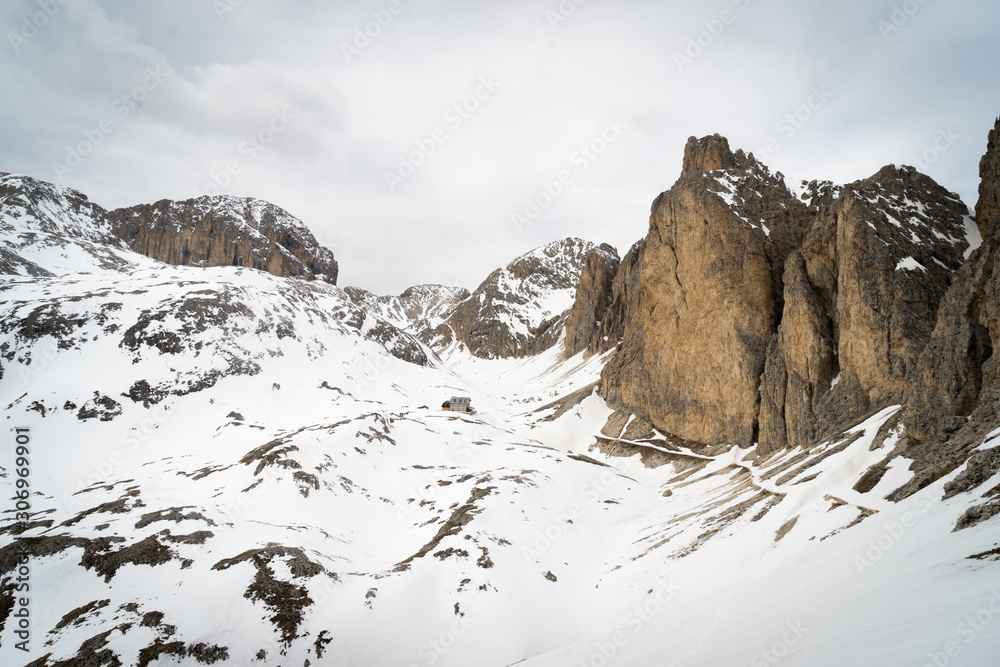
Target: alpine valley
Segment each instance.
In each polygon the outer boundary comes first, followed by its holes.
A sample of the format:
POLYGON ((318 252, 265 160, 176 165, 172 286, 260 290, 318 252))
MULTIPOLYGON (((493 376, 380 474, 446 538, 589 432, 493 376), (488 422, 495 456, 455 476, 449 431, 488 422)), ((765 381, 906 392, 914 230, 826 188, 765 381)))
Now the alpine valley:
POLYGON ((0 664, 53 667, 152 665, 589 667, 723 665, 996 665, 1000 650, 1000 358, 1000 158, 1000 120, 980 164, 980 197, 975 211, 925 174, 893 164, 848 185, 790 179, 715 135, 688 140, 679 180, 653 201, 647 235, 626 252, 575 237, 548 243, 495 270, 475 290, 420 284, 395 297, 338 285, 338 263, 300 220, 268 202, 225 195, 106 211, 82 193, 23 176, 0 173, 0 439, 0 664), (451 396, 470 396, 476 413, 442 411, 451 396))

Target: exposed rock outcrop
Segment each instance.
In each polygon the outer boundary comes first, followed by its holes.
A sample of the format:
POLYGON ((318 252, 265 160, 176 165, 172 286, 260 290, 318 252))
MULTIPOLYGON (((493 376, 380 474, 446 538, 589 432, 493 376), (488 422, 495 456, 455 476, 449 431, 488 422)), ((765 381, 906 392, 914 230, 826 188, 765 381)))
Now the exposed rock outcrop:
POLYGON ((601 345, 599 334, 611 303, 613 284, 621 263, 616 249, 609 245, 603 244, 589 251, 585 259, 573 305, 567 317, 566 329, 565 354, 570 357, 584 350, 593 350, 601 345))
POLYGON ((871 177, 840 188, 822 181, 790 183, 741 151, 732 152, 725 138, 715 135, 687 141, 682 177, 653 203, 649 233, 636 258, 622 262, 604 322, 622 330, 618 353, 606 364, 601 391, 612 407, 636 414, 664 432, 704 444, 759 445, 760 456, 788 446, 808 446, 882 407, 902 401, 919 356, 930 338, 936 312, 953 272, 961 266, 965 249, 967 208, 957 197, 910 167, 887 166, 871 177))
POLYGON ((255 199, 223 196, 207 197, 181 202, 166 201, 109 211, 89 200, 85 194, 65 187, 22 176, 0 173, 0 273, 38 276, 97 271, 125 272, 157 265, 144 258, 175 265, 251 267, 277 275, 320 279, 335 285, 339 269, 331 251, 321 246, 303 223, 275 205, 255 199))
POLYGON ((200 266, 243 266, 263 270, 276 275, 320 279, 336 285, 339 267, 330 251, 321 246, 302 223, 279 207, 256 199, 225 196, 204 197, 178 202, 164 200, 156 203, 115 210, 108 214, 109 221, 116 235, 125 241, 134 251, 169 264, 200 266))
POLYGON ((396 327, 416 337, 425 344, 435 349, 441 349, 453 341, 451 329, 442 325, 461 303, 470 297, 470 292, 464 288, 439 285, 418 285, 406 289, 403 293, 397 296, 378 296, 366 290, 355 287, 346 287, 345 291, 352 301, 377 317, 392 323, 396 327))
POLYGON ((822 210, 812 224, 801 248, 785 263, 783 316, 775 339, 771 343, 762 388, 760 455, 788 446, 806 446, 867 414, 903 400, 908 380, 930 336, 938 306, 953 272, 960 268, 967 245, 964 223, 969 211, 959 198, 912 168, 888 166, 869 178, 844 187, 836 200, 822 210))
POLYGON ((579 278, 587 256, 594 244, 575 238, 566 238, 532 250, 492 273, 465 301, 460 304, 442 327, 450 328, 455 338, 466 346, 472 354, 484 358, 517 358, 537 354, 554 346, 563 334, 568 312, 573 304, 579 278))
POLYGON ((995 126, 988 135, 987 150, 980 162, 979 170, 980 178, 979 198, 976 208, 976 219, 981 235, 985 238, 996 233, 994 229, 1000 218, 1000 118, 995 126))
POLYGON ((1000 191, 1000 123, 1000 118, 989 135, 988 148, 980 164, 981 181, 976 223, 983 235, 982 244, 954 276, 938 312, 936 323, 929 342, 921 355, 907 397, 906 425, 899 452, 911 459, 916 478, 901 490, 900 496, 911 493, 947 474, 963 463, 988 433, 1000 425, 997 407, 1000 401, 1000 368, 994 351, 1000 342, 1000 270, 1000 207, 997 202, 1000 191))
POLYGON ((791 249, 799 244, 810 217, 809 207, 790 192, 779 175, 773 175, 750 155, 730 151, 727 140, 718 136, 689 140, 685 152, 685 170, 671 190, 660 195, 653 203, 649 233, 635 261, 622 263, 638 267, 638 293, 630 296, 638 308, 626 308, 621 349, 609 362, 602 376, 602 393, 613 407, 626 408, 668 433, 707 444, 728 443, 748 446, 756 440, 759 385, 769 342, 775 331, 780 305, 780 266, 791 249))

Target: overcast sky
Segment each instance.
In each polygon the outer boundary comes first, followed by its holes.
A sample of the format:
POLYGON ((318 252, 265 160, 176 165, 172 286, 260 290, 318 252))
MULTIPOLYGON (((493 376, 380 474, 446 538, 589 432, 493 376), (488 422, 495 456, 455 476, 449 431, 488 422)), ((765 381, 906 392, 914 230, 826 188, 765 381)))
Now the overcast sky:
POLYGON ((621 254, 646 233, 650 202, 677 179, 686 137, 719 133, 788 176, 847 182, 868 176, 887 163, 914 164, 975 206, 979 161, 1000 106, 1000 4, 994 0, 730 0, 653 2, 641 0, 375 0, 371 2, 228 0, 4 0, 0 5, 0 90, 0 169, 73 186, 107 208, 208 194, 248 195, 271 201, 303 220, 340 261, 341 283, 390 294, 427 282, 474 287, 492 270, 535 246, 570 235, 615 245, 621 254))

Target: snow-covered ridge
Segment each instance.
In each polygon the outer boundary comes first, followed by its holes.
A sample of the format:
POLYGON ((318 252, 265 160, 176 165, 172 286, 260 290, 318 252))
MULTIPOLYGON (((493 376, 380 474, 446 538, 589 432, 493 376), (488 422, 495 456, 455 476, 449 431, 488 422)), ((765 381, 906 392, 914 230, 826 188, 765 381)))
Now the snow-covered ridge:
POLYGON ((86 195, 70 188, 19 175, 0 173, 0 225, 4 228, 12 227, 24 232, 43 232, 51 234, 62 234, 78 239, 121 246, 120 242, 105 218, 106 212, 102 207, 89 201, 86 195))
POLYGON ((522 356, 539 352, 555 344, 561 334, 566 315, 573 304, 579 279, 587 254, 596 244, 576 238, 568 238, 549 243, 526 253, 491 274, 455 311, 447 325, 456 332, 458 340, 475 354, 489 358, 495 357, 522 356))
POLYGON ((336 283, 338 268, 332 252, 320 245, 304 223, 276 205, 251 197, 213 196, 180 202, 166 201, 108 211, 73 189, 22 176, 0 173, 0 271, 10 275, 61 275, 85 272, 124 271, 155 266, 158 260, 171 264, 199 266, 244 265, 284 275, 296 275, 336 283), (131 257, 121 253, 128 247, 146 257, 131 257))
POLYGON ((429 284, 414 286, 406 289, 402 294, 395 296, 379 296, 357 287, 348 287, 344 290, 354 302, 376 316, 416 336, 428 344, 435 338, 434 331, 445 322, 459 305, 471 295, 465 288, 429 284))
POLYGON ((958 270, 960 263, 952 249, 960 250, 958 257, 967 256, 980 241, 977 234, 970 234, 968 226, 969 211, 958 195, 950 192, 911 167, 888 166, 871 177, 847 186, 843 195, 851 198, 851 204, 862 208, 869 227, 881 242, 888 247, 898 270, 927 270, 934 264, 949 272, 958 270))
POLYGON ((107 211, 87 198, 84 194, 72 189, 22 176, 0 173, 0 274, 22 276, 37 276, 126 271, 156 267, 159 263, 131 252, 123 240, 118 237, 107 219, 107 211))

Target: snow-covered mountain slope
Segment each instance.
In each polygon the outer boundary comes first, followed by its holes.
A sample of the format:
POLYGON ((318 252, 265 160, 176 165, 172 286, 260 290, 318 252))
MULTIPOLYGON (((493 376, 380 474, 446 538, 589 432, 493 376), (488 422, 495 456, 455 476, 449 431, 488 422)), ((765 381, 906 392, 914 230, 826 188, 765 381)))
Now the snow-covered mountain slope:
POLYGON ((469 298, 470 294, 465 288, 429 284, 410 287, 398 296, 378 296, 366 290, 355 287, 348 287, 344 290, 354 302, 374 315, 415 336, 432 347, 437 347, 439 335, 436 331, 451 315, 460 303, 469 298))
MULTIPOLYGON (((653 665, 772 664, 767 656, 780 656, 785 664, 917 664, 952 641, 961 642, 961 664, 982 665, 1000 650, 1000 630, 986 622, 959 627, 993 604, 996 538, 990 522, 951 532, 974 497, 1000 480, 984 480, 977 490, 943 501, 941 484, 897 505, 882 498, 910 475, 901 464, 866 494, 852 488, 896 437, 893 408, 810 451, 791 451, 754 465, 744 450, 696 452, 653 431, 626 442, 600 433, 611 412, 593 392, 603 358, 561 360, 558 347, 526 360, 481 360, 454 349, 446 359, 450 368, 421 367, 391 358, 382 348, 344 330, 319 349, 305 333, 280 339, 282 356, 262 355, 258 374, 225 376, 196 393, 173 394, 148 405, 118 395, 120 413, 83 421, 74 409, 34 409, 18 396, 25 367, 13 362, 0 382, 7 423, 31 430, 32 519, 19 529, 8 514, 2 522, 0 566, 8 590, 19 547, 31 550, 32 652, 13 653, 13 616, 0 636, 5 664, 108 664, 567 665, 592 664, 653 665), (433 405, 453 392, 472 395, 480 412, 473 416, 441 412, 433 405)), ((30 379, 31 396, 76 395, 95 386, 78 351, 59 349, 30 379)), ((120 381, 100 380, 107 396, 128 384, 131 350, 118 347, 120 381)), ((4 495, 13 495, 12 464, 5 461, 4 495)), ((99 358, 108 361, 117 353, 109 346, 99 358)), ((198 340, 181 355, 195 358, 198 340)))
POLYGON ((61 275, 102 271, 126 271, 156 266, 160 263, 127 251, 127 245, 117 237, 106 219, 106 211, 78 191, 22 176, 0 173, 0 273, 25 276, 61 275))
POLYGON ((162 263, 185 266, 243 266, 264 270, 278 276, 296 276, 336 283, 339 268, 331 251, 323 247, 302 222, 276 205, 249 197, 207 196, 181 202, 165 201, 109 211, 89 201, 84 193, 27 177, 0 173, 0 272, 9 275, 60 275, 106 271, 127 271, 158 266, 162 263), (121 252, 129 248, 140 255, 121 252))
MULTIPOLYGON (((554 344, 528 358, 484 359, 458 340, 435 354, 393 323, 396 312, 356 301, 330 283, 278 277, 249 268, 142 266, 135 253, 117 250, 137 267, 125 272, 91 263, 91 274, 0 278, 0 410, 8 428, 0 464, 0 536, 0 664, 69 667, 73 665, 554 665, 775 665, 990 664, 1000 652, 1000 546, 996 534, 997 431, 984 435, 974 459, 916 494, 894 503, 885 498, 915 478, 904 454, 885 462, 900 440, 898 407, 887 408, 824 441, 764 454, 754 447, 698 446, 611 410, 595 390, 610 354, 565 358, 556 327, 554 344), (445 412, 436 406, 452 395, 472 396, 476 415, 445 412)), ((575 286, 572 266, 591 246, 572 240, 530 253, 495 274, 492 313, 507 312, 517 322, 543 322, 569 309, 575 286)), ((416 295, 418 309, 444 316, 426 296, 416 295)))
POLYGON ((562 334, 566 316, 573 303, 579 278, 588 252, 594 247, 593 243, 575 238, 566 238, 532 250, 492 273, 450 316, 445 327, 441 327, 439 345, 451 343, 450 333, 474 355, 484 358, 522 357, 540 352, 554 345, 562 334))

